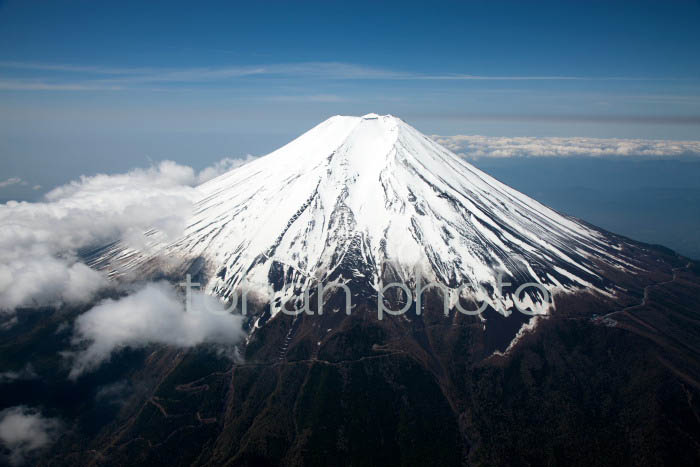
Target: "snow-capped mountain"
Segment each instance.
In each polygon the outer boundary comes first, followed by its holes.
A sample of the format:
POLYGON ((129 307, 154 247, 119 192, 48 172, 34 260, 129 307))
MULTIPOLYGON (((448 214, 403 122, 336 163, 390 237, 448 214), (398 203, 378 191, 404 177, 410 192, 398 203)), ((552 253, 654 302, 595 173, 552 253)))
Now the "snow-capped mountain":
MULTIPOLYGON (((140 269, 164 257, 178 265, 202 260, 207 279, 206 291, 228 298, 234 289, 244 283, 262 285, 277 281, 275 289, 282 303, 316 281, 363 281, 377 291, 389 280, 413 281, 418 275, 454 288, 471 283, 470 293, 499 309, 508 309, 513 302, 512 293, 496 294, 499 275, 513 284, 538 283, 554 293, 589 288, 608 294, 610 285, 600 273, 600 264, 621 268, 632 268, 622 254, 621 240, 546 207, 480 171, 400 119, 389 115, 370 114, 360 117, 336 116, 328 119, 276 151, 200 185, 202 196, 183 236, 174 242, 158 244, 148 255, 117 245, 93 260, 93 264, 110 269, 114 275, 140 269)), ((523 295, 523 304, 533 307, 543 297, 535 288, 523 295)))
MULTIPOLYGON (((511 465, 516 458, 524 464, 697 465, 700 364, 700 265, 667 249, 622 238, 556 212, 491 178, 394 116, 367 115, 363 117, 333 117, 278 150, 199 186, 201 196, 182 235, 148 230, 145 250, 114 244, 82 255, 91 265, 127 282, 166 279, 179 283, 189 274, 209 292, 234 301, 233 291, 270 286, 277 297, 252 301, 248 317, 234 317, 246 339, 218 340, 195 346, 164 344, 181 319, 194 325, 192 335, 219 322, 200 312, 176 317, 181 303, 151 295, 153 289, 130 283, 105 295, 138 290, 123 300, 106 300, 84 314, 84 306, 37 313, 2 331, 4 363, 19 374, 16 357, 28 354, 42 376, 3 384, 5 400, 47 400, 68 414, 80 413, 88 428, 76 421, 38 465, 326 465, 331 458, 345 465, 511 465), (111 319, 91 321, 102 343, 117 347, 101 370, 75 381, 65 382, 66 326, 73 319, 74 343, 83 318, 99 310, 111 319), (380 320, 378 292, 391 282, 402 282, 414 291, 418 279, 439 281, 453 289, 471 283, 446 316, 438 292, 431 290, 402 315, 380 320), (554 293, 554 308, 545 305, 545 293, 531 285, 522 296, 526 306, 549 313, 546 319, 515 312, 513 300, 519 285, 533 281, 554 293), (354 309, 343 314, 344 293, 324 293, 323 314, 316 294, 307 301, 303 289, 316 283, 348 285, 354 309), (146 348, 123 349, 130 340, 110 337, 135 334, 149 340, 146 348), (478 317, 456 312, 458 302, 468 311, 490 303, 478 317), (319 312, 285 314, 282 307, 300 309, 300 301, 319 312), (499 274, 506 285, 499 294, 499 274)), ((388 309, 404 308, 396 287, 382 298, 388 309)))

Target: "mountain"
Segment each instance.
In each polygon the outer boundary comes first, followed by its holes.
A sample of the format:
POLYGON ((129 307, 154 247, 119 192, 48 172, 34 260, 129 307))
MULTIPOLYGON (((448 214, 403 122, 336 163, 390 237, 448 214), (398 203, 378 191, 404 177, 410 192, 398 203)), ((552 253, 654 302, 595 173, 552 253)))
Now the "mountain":
POLYGON ((517 285, 528 283, 542 285, 542 289, 530 287, 521 295, 522 306, 544 315, 550 307, 552 296, 585 290, 609 296, 615 292, 614 282, 605 277, 605 267, 634 273, 635 267, 625 253, 625 240, 606 233, 550 209, 488 176, 396 117, 371 114, 360 117, 334 116, 278 150, 200 186, 202 197, 181 239, 159 245, 157 232, 152 232, 153 247, 147 255, 118 244, 91 259, 93 266, 109 269, 113 276, 164 268, 159 259, 166 257, 177 265, 201 264, 207 292, 229 299, 239 287, 260 288, 274 284, 273 314, 316 283, 353 283, 353 288, 377 292, 388 282, 397 281, 408 284, 436 282, 461 291, 461 295, 503 311, 513 308, 517 285), (498 293, 499 276, 516 285, 510 292, 498 293))
MULTIPOLYGON (((235 361, 208 347, 186 350, 154 345, 146 351, 125 351, 97 373, 77 381, 85 395, 119 379, 134 389, 115 414, 106 414, 81 397, 69 400, 82 417, 43 460, 48 465, 417 465, 696 465, 700 459, 700 330, 698 265, 662 247, 643 244, 602 230, 548 208, 483 173, 396 117, 371 114, 360 117, 332 117, 278 150, 201 185, 202 196, 182 237, 170 241, 153 229, 146 253, 119 243, 92 252, 86 261, 118 280, 168 278, 179 282, 187 273, 207 291, 233 303, 244 289, 254 297, 246 324, 248 337, 235 361), (484 303, 482 314, 460 312, 477 308, 484 303), (318 286, 333 285, 329 293, 320 293, 318 286), (408 294, 390 283, 405 284, 408 294), (434 286, 413 295, 431 281, 434 286)), ((33 336, 50 336, 60 319, 46 320, 33 336)), ((16 338, 15 348, 29 345, 27 339, 16 338)))

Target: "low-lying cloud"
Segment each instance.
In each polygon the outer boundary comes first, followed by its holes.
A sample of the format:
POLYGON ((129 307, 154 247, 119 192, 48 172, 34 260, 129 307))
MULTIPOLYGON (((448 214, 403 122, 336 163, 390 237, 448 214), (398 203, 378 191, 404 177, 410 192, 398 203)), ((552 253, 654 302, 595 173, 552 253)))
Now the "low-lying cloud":
POLYGON ((82 248, 104 245, 119 240, 137 249, 144 249, 147 244, 144 231, 153 228, 161 233, 164 240, 173 239, 182 233, 194 202, 198 199, 197 185, 247 161, 249 159, 225 159, 198 173, 190 167, 167 160, 147 169, 136 169, 124 174, 84 176, 78 180, 50 191, 41 203, 13 202, 0 205, 0 311, 11 312, 17 308, 88 302, 108 283, 103 275, 79 262, 77 252, 82 248))
POLYGON ((639 139, 597 138, 575 137, 494 137, 475 135, 464 135, 444 136, 434 135, 433 138, 440 144, 468 159, 475 159, 488 157, 497 158, 520 157, 572 157, 577 156, 600 157, 630 156, 653 157, 675 157, 692 155, 696 156, 700 155, 700 141, 647 140, 639 139))
POLYGON ((55 440, 61 423, 56 419, 43 417, 38 410, 23 406, 18 406, 6 409, 0 412, 0 444, 8 451, 7 460, 11 465, 20 465, 36 452, 48 446, 55 440))
POLYGON ((138 348, 153 344, 163 344, 181 347, 191 347, 205 343, 214 343, 230 345, 238 343, 245 335, 242 329, 242 316, 228 313, 217 298, 193 290, 192 305, 186 311, 182 299, 169 283, 162 282, 148 284, 137 292, 117 300, 107 299, 77 318, 74 327, 74 345, 82 345, 86 347, 75 355, 70 377, 75 378, 109 360, 114 352, 125 347, 138 348))

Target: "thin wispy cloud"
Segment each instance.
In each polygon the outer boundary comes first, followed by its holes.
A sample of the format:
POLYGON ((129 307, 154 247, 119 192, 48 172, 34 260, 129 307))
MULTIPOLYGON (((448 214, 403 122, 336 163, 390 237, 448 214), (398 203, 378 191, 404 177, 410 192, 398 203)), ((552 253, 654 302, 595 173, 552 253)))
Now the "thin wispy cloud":
POLYGON ((0 79, 0 91, 90 91, 113 91, 122 90, 124 87, 104 84, 96 84, 77 82, 68 82, 64 83, 48 82, 36 80, 24 80, 20 79, 10 80, 6 80, 0 79))
POLYGON ((14 371, 13 370, 0 372, 0 384, 4 383, 20 381, 33 380, 38 378, 38 376, 32 365, 29 363, 22 368, 18 370, 14 371))
POLYGON ((1 181, 0 182, 0 188, 2 188, 14 185, 21 184, 27 184, 20 178, 16 177, 12 177, 5 180, 1 181))
POLYGON ((288 95, 270 96, 267 100, 281 102, 313 102, 332 103, 345 102, 350 100, 342 96, 331 94, 312 94, 310 95, 288 95))
POLYGON ((0 68, 4 68, 24 70, 34 70, 78 73, 105 74, 111 75, 116 74, 152 73, 158 70, 151 68, 127 68, 66 64, 52 63, 30 62, 8 61, 0 61, 0 68))
POLYGON ((553 75, 514 76, 447 73, 441 74, 428 74, 380 68, 340 62, 313 62, 266 64, 262 65, 182 68, 137 68, 27 62, 5 62, 0 62, 0 69, 5 71, 46 72, 46 76, 27 78, 0 79, 0 90, 48 91, 111 90, 119 90, 145 84, 177 84, 221 82, 249 77, 270 78, 304 78, 334 80, 428 81, 644 81, 655 81, 659 78, 613 76, 609 77, 600 77, 553 75), (80 81, 71 81, 66 75, 81 74, 80 81))

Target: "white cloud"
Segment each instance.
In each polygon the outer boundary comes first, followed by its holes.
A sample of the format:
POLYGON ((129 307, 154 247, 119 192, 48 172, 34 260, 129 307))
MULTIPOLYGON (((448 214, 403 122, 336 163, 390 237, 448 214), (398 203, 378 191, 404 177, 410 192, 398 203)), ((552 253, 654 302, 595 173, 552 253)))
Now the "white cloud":
POLYGON ((70 377, 75 378, 109 360, 113 352, 124 347, 138 348, 151 344, 164 344, 182 347, 190 347, 205 343, 236 344, 245 336, 241 326, 242 316, 229 314, 218 299, 199 292, 193 292, 192 306, 187 309, 174 289, 166 283, 150 283, 135 293, 118 300, 107 299, 76 319, 74 327, 74 345, 88 344, 86 348, 75 355, 70 377))
POLYGON ((468 159, 475 159, 483 157, 505 158, 510 157, 559 157, 582 156, 600 157, 615 156, 669 156, 700 155, 700 141, 647 140, 641 139, 613 139, 574 137, 493 137, 474 135, 464 135, 444 136, 434 135, 433 138, 440 144, 468 159))
POLYGON ((11 311, 18 307, 60 304, 64 302, 78 303, 90 300, 99 289, 107 285, 106 279, 99 273, 78 262, 77 251, 81 248, 104 245, 112 241, 120 240, 135 248, 144 249, 148 243, 143 231, 152 228, 158 229, 163 241, 175 238, 182 233, 187 218, 198 195, 197 184, 235 166, 240 160, 227 159, 197 173, 191 168, 167 160, 147 169, 136 169, 124 174, 87 176, 46 193, 43 203, 12 202, 0 205, 0 311, 11 311))
POLYGON ((309 102, 332 103, 346 102, 348 99, 339 95, 331 94, 312 94, 310 95, 299 94, 295 95, 286 95, 270 96, 268 99, 272 101, 281 102, 309 102))
POLYGON ((0 188, 2 188, 10 186, 17 184, 21 184, 23 182, 21 178, 16 177, 12 177, 0 182, 0 188))
POLYGON ((58 420, 44 417, 37 410, 23 406, 18 406, 3 410, 0 414, 0 442, 9 452, 8 461, 13 465, 18 465, 23 463, 36 451, 48 446, 55 440, 60 424, 58 420))
POLYGON ((225 158, 199 172, 197 179, 198 183, 203 183, 212 179, 235 168, 239 167, 257 158, 256 156, 248 155, 244 158, 225 158))
POLYGON ((0 80, 0 90, 5 91, 117 91, 123 89, 119 86, 94 85, 87 83, 55 83, 33 80, 26 80, 19 79, 15 80, 0 80))

